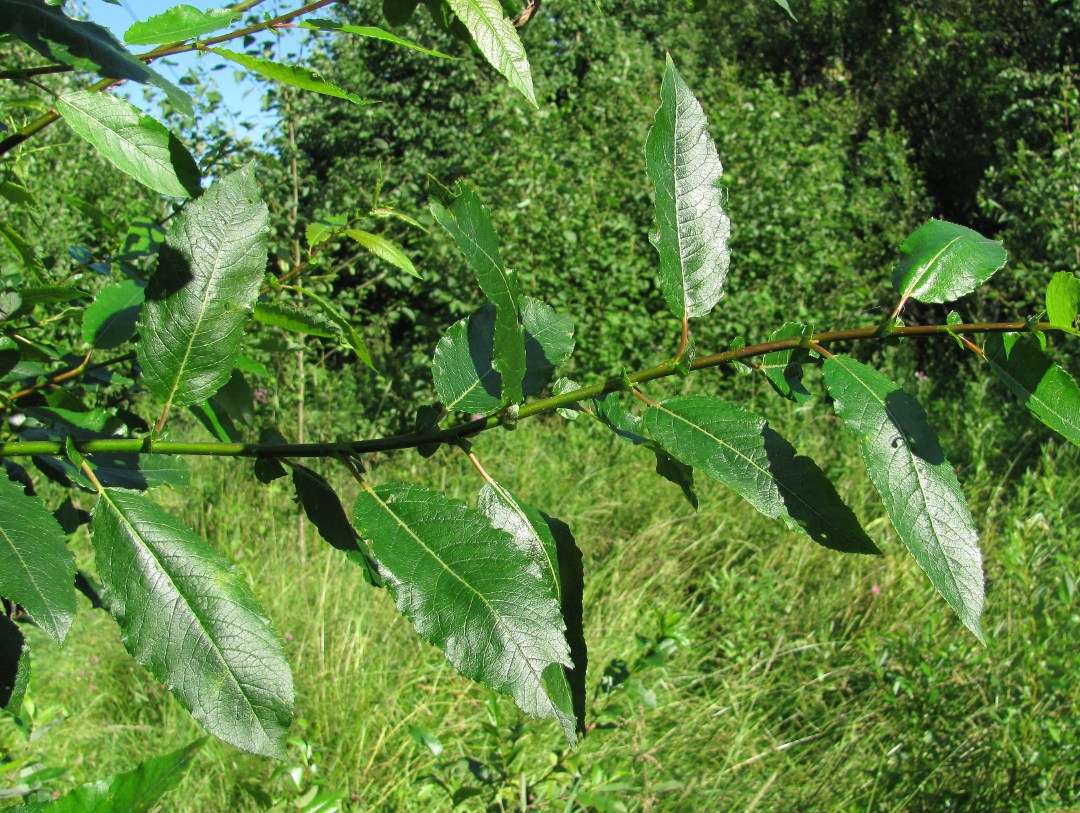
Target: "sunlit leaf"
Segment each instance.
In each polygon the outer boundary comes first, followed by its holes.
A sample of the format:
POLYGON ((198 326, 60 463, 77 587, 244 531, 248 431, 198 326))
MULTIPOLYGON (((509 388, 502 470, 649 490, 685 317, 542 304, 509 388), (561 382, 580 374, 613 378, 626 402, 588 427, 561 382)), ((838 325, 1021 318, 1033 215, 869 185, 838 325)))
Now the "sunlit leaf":
POLYGON ((461 673, 513 698, 522 710, 535 717, 556 717, 558 712, 547 692, 544 676, 571 664, 558 601, 551 594, 547 583, 537 572, 536 557, 525 552, 511 534, 493 527, 488 517, 463 503, 416 485, 388 484, 358 494, 353 517, 362 536, 370 542, 381 573, 401 612, 411 621, 420 635, 444 650, 448 659, 461 673))
POLYGON ((98 573, 105 589, 107 607, 120 626, 125 645, 139 663, 147 668, 211 734, 239 748, 265 756, 284 757, 284 740, 292 714, 292 678, 280 643, 241 574, 208 544, 142 494, 105 489, 94 510, 92 536, 98 573))
POLYGON ((170 228, 165 246, 161 250, 158 268, 149 285, 139 327, 138 355, 144 385, 165 404, 188 405, 208 399, 229 379, 265 273, 269 222, 267 206, 261 202, 251 166, 224 177, 178 215, 170 228))
POLYGON ((443 200, 432 198, 430 206, 436 220, 449 232, 475 274, 480 288, 495 308, 493 368, 501 375, 501 395, 503 403, 516 404, 523 399, 522 382, 526 366, 525 336, 522 321, 520 297, 516 273, 506 267, 501 257, 498 238, 486 209, 470 186, 459 182, 456 192, 444 196, 443 200))
POLYGON ((811 459, 796 455, 795 448, 759 417, 739 406, 714 397, 689 395, 671 398, 647 409, 643 415, 644 425, 655 441, 675 458, 708 474, 734 490, 765 516, 782 519, 791 530, 804 534, 823 546, 844 552, 873 553, 878 552, 849 507, 845 505, 828 479, 811 459))
POLYGON ((468 30, 475 44, 490 64, 504 76, 511 85, 525 96, 534 107, 538 107, 535 96, 530 68, 525 50, 511 20, 506 17, 499 0, 445 0, 468 30))
POLYGON ((1032 414, 1046 425, 1074 443, 1080 446, 1080 389, 1071 375, 1055 363, 1041 350, 1035 337, 1011 333, 1007 334, 992 334, 988 336, 984 347, 985 357, 993 370, 1032 414))
POLYGON ((55 518, 42 504, 39 498, 27 495, 22 486, 11 481, 4 472, 0 470, 0 596, 23 606, 36 624, 58 643, 62 643, 74 617, 75 607, 74 577, 75 573, 74 557, 67 547, 63 532, 55 518))
POLYGON ((360 106, 373 104, 374 100, 365 100, 330 83, 313 70, 300 65, 287 65, 262 58, 223 49, 209 48, 207 50, 252 70, 266 77, 298 88, 349 101, 360 106))
POLYGON ((1047 320, 1052 324, 1080 336, 1080 279, 1072 273, 1064 271, 1055 273, 1047 287, 1045 295, 1047 320))
POLYGON ((893 275, 893 288, 904 297, 926 302, 941 303, 952 301, 971 292, 1004 266, 1008 255, 1001 244, 985 237, 970 229, 945 221, 932 219, 909 236, 901 247, 901 258, 893 275))
POLYGON ((546 583, 551 595, 558 600, 567 626, 566 636, 572 653, 578 656, 572 660, 573 666, 560 668, 555 664, 545 670, 543 677, 545 686, 552 703, 554 714, 571 745, 576 745, 578 732, 584 732, 584 705, 585 646, 582 622, 581 594, 572 588, 564 593, 561 561, 574 556, 580 561, 580 554, 571 536, 568 541, 570 549, 560 552, 560 544, 547 517, 523 503, 497 482, 483 486, 478 499, 478 509, 489 517, 494 527, 510 533, 524 553, 534 560, 536 576, 546 583), (572 642, 576 640, 581 643, 577 648, 572 642))
POLYGON ((335 304, 307 289, 296 288, 302 295, 313 302, 324 316, 341 329, 342 343, 351 349, 361 361, 371 369, 375 370, 370 353, 359 333, 346 315, 341 312, 335 304))
POLYGON ((80 71, 93 72, 115 79, 127 79, 160 87, 178 111, 189 117, 194 114, 190 96, 135 57, 105 28, 94 23, 70 19, 58 8, 36 0, 4 0, 3 12, 0 16, 0 33, 11 33, 48 59, 59 62, 80 71))
MULTIPOLYGON (((809 360, 809 353, 805 348, 798 347, 765 354, 758 368, 764 373, 777 393, 790 400, 802 403, 811 399, 811 395, 802 382, 802 365, 809 360)), ((813 334, 810 326, 794 323, 787 323, 770 335, 769 342, 783 339, 808 337, 813 334)))
POLYGON ((336 21, 319 19, 301 21, 300 27, 320 31, 334 31, 382 40, 388 42, 418 51, 431 56, 449 59, 456 58, 443 53, 426 48, 378 28, 374 27, 352 25, 336 21))
POLYGON ((839 356, 825 360, 823 377, 837 413, 860 442, 867 469, 897 532, 919 565, 972 633, 984 641, 980 623, 985 594, 981 554, 977 533, 958 480, 918 402, 882 374, 853 359, 839 356))
POLYGON ((179 5, 151 17, 145 21, 137 22, 130 26, 124 34, 124 39, 127 44, 147 45, 182 42, 228 26, 242 16, 239 12, 229 9, 214 9, 203 11, 189 5, 179 5))
POLYGON ((348 229, 344 233, 376 256, 417 278, 421 278, 411 261, 398 246, 385 238, 360 229, 348 229))
POLYGON ((708 122, 700 105, 668 57, 661 90, 661 103, 646 143, 648 175, 656 190, 657 233, 651 239, 660 255, 659 284, 669 308, 679 319, 706 316, 721 298, 730 260, 729 246, 730 222, 724 208, 724 193, 721 185, 722 165, 708 130, 708 122))
POLYGON ((280 302, 270 303, 258 302, 255 307, 253 314, 255 321, 295 333, 331 338, 342 337, 343 331, 340 326, 319 312, 280 302))

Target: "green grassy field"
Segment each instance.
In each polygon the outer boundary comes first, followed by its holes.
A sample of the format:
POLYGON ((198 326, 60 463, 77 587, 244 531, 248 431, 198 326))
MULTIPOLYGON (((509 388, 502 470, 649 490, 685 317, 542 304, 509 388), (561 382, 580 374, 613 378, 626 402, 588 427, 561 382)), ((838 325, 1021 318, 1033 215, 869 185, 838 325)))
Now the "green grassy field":
MULTIPOLYGON (((322 792, 348 810, 486 810, 531 810, 794 811, 1048 811, 1080 808, 1080 736, 1077 732, 1080 619, 1076 594, 1080 517, 1080 450, 1032 429, 1015 448, 1001 447, 1000 419, 951 417, 957 433, 944 433, 982 535, 988 584, 985 648, 966 632, 895 538, 851 443, 831 420, 796 412, 784 419, 786 433, 828 472, 884 551, 883 557, 837 556, 765 519, 716 484, 699 480, 701 510, 694 512, 675 487, 655 476, 650 456, 593 430, 549 420, 482 437, 476 449, 491 471, 524 500, 569 523, 584 554, 590 732, 579 750, 570 753, 555 723, 528 721, 507 701, 457 675, 439 652, 413 635, 385 592, 367 588, 358 569, 307 531, 298 542, 296 509, 284 485, 258 486, 242 463, 195 462, 188 492, 158 492, 159 498, 240 565, 282 636, 296 677, 297 715, 288 762, 278 765, 209 741, 163 811, 336 809, 303 805, 322 792)), ((4 722, 7 787, 33 765, 67 770, 48 784, 58 790, 117 771, 202 736, 176 702, 131 661, 110 618, 85 603, 62 652, 32 629, 34 741, 4 722)), ((469 499, 481 485, 465 459, 444 448, 432 464, 411 453, 380 461, 375 480, 412 479, 469 499)), ((356 487, 333 474, 347 504, 356 487)))

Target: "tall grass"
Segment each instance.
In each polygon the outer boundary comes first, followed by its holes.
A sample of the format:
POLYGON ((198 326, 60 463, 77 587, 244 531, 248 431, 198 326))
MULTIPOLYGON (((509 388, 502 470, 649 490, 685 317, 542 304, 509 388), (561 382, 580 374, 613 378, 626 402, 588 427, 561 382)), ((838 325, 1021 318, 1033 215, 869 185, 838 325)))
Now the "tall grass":
MULTIPOLYGON (((568 752, 555 723, 527 721, 507 701, 457 675, 434 648, 418 640, 385 593, 367 587, 358 569, 307 531, 305 545, 298 544, 296 509, 284 484, 257 485, 242 463, 195 462, 191 489, 157 496, 238 564, 275 622, 296 675, 297 718, 288 762, 283 767, 210 742, 163 810, 191 811, 288 809, 310 787, 342 794, 342 810, 452 810, 519 810, 523 794, 531 810, 1050 811, 1080 803, 1080 739, 1076 730, 1080 641, 1076 591, 1080 489, 1077 449, 1030 429, 1009 435, 1003 419, 947 413, 940 421, 957 429, 943 444, 954 447, 986 556, 988 647, 971 638, 904 552, 842 431, 802 412, 776 416, 783 429, 827 470, 885 553, 882 557, 839 556, 769 522, 717 485, 699 479, 700 511, 693 512, 677 488, 655 476, 648 455, 588 428, 550 421, 480 438, 477 453, 518 497, 569 523, 584 554, 591 730, 578 752, 568 752), (995 432, 1013 446, 1003 450, 987 437, 995 432)), ((55 788, 106 775, 201 736, 182 709, 123 652, 113 621, 84 604, 63 652, 30 630, 34 654, 32 699, 40 737, 27 744, 9 724, 2 732, 13 784, 17 767, 36 762, 70 771, 55 788)), ((468 499, 480 486, 466 461, 444 448, 433 466, 412 453, 376 462, 375 480, 414 479, 468 499)), ((346 503, 356 487, 340 479, 346 503)), ((78 537, 80 557, 88 558, 87 541, 78 537)))

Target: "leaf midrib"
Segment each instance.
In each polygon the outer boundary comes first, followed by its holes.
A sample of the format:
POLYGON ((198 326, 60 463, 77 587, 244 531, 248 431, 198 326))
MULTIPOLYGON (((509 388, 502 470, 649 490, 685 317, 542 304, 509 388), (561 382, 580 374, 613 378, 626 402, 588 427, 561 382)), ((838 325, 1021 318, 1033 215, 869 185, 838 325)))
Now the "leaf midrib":
POLYGON ((911 284, 902 295, 904 298, 912 296, 914 291, 927 279, 931 276, 931 272, 942 256, 952 245, 962 239, 962 235, 957 235, 946 243, 930 260, 924 267, 922 273, 918 275, 913 279, 911 284))
MULTIPOLYGON (((10 547, 13 553, 18 560, 32 587, 37 596, 44 606, 50 624, 59 634, 62 625, 58 623, 57 616, 52 607, 52 603, 33 577, 33 571, 26 562, 15 543, 4 528, 0 526, 0 535, 10 547)), ((63 637, 62 633, 59 637, 63 637)))
MULTIPOLYGON (((115 128, 106 123, 87 108, 74 103, 70 97, 61 96, 59 100, 77 110, 89 119, 98 123, 106 132, 116 135, 130 149, 145 157, 147 161, 152 162, 159 170, 172 166, 168 162, 157 159, 145 151, 145 145, 138 145, 124 135, 124 131, 135 130, 139 132, 147 132, 140 125, 142 118, 136 123, 123 125, 123 130, 115 128)), ((106 96, 106 98, 116 99, 116 97, 106 96)), ((102 94, 93 94, 97 97, 102 94)))

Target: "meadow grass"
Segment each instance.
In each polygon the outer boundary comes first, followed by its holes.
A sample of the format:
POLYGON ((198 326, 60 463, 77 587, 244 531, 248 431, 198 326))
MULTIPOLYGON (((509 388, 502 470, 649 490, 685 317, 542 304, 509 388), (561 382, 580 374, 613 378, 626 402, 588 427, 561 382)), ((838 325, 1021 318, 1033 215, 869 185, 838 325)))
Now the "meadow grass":
MULTIPOLYGON (((590 732, 577 752, 570 751, 553 721, 528 721, 510 702, 459 676, 436 649, 417 639, 386 593, 367 586, 359 570, 307 529, 299 542, 297 510, 283 481, 260 487, 242 462, 194 461, 191 489, 155 495, 240 566, 283 637, 296 682, 297 714, 288 761, 279 765, 209 741, 163 811, 296 810, 322 792, 340 798, 340 810, 519 810, 523 795, 532 810, 792 811, 1065 811, 1080 802, 1080 737, 1077 733, 1078 615, 1075 566, 1080 522, 1079 449, 1030 428, 1004 452, 989 439, 1004 419, 946 416, 960 471, 982 539, 988 585, 985 648, 967 633, 899 543, 858 460, 857 449, 834 420, 797 411, 777 416, 778 426, 829 473, 884 552, 881 557, 844 556, 825 550, 758 515, 730 492, 698 475, 700 510, 693 511, 677 488, 654 475, 651 456, 590 428, 547 419, 480 438, 476 450, 496 477, 522 499, 569 523, 584 554, 590 732)), ((35 765, 68 769, 49 786, 61 789, 122 770, 202 736, 181 707, 123 651, 114 622, 84 603, 63 651, 32 630, 35 739, 29 743, 6 721, 2 730, 9 785, 18 781, 17 768, 35 765)), ((472 500, 480 484, 463 455, 443 448, 434 465, 411 453, 375 461, 373 480, 408 479, 472 500)), ((348 507, 357 486, 328 468, 348 507)), ((89 564, 88 542, 80 533, 74 544, 89 564)))

